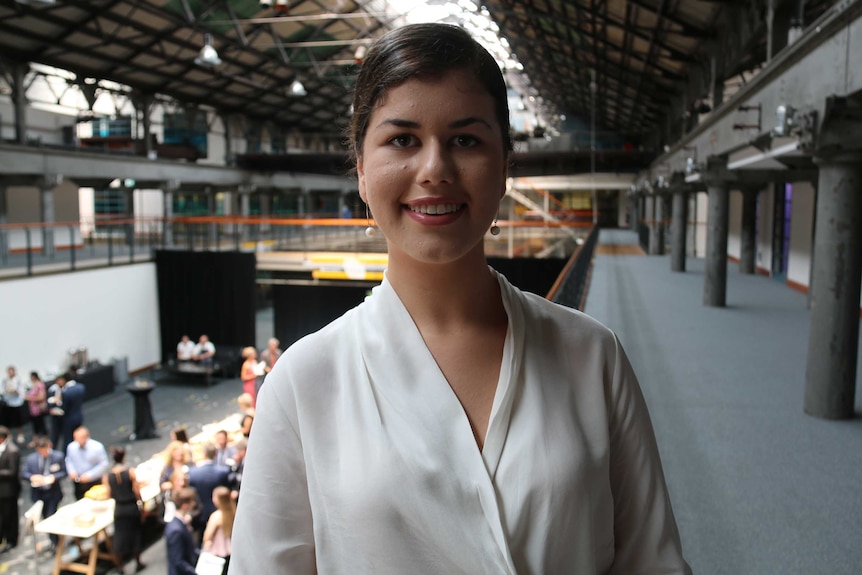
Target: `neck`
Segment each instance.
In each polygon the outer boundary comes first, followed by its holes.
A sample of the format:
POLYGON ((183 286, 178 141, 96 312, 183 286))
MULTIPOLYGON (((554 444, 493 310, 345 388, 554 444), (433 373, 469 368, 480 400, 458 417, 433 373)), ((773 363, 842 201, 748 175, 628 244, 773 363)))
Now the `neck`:
POLYGON ((482 249, 479 245, 476 250, 455 262, 444 264, 429 264, 415 261, 400 254, 390 254, 387 278, 420 330, 425 328, 445 330, 458 329, 459 325, 474 324, 492 325, 506 320, 498 282, 489 269, 482 249))

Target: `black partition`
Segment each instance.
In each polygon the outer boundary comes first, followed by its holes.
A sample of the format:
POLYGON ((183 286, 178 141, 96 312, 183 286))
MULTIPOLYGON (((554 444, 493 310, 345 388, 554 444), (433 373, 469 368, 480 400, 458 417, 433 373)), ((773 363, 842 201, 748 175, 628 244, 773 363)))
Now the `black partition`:
MULTIPOLYGON (((277 285, 273 287, 274 325, 276 335, 284 349, 300 338, 321 328, 361 302, 372 288, 373 284, 363 287, 352 283, 343 285, 334 284, 318 285, 277 285)), ((568 260, 560 258, 539 259, 527 258, 508 259, 504 258, 489 258, 489 265, 507 277, 512 284, 525 291, 533 292, 545 298, 568 260)))
POLYGON ((370 283, 367 287, 354 284, 334 285, 274 285, 273 290, 274 324, 276 336, 280 341, 282 348, 286 348, 300 338, 323 327, 363 301, 366 295, 374 286, 370 283))
POLYGON ((156 254, 160 328, 163 359, 175 357, 177 341, 185 333, 195 342, 201 334, 207 334, 218 350, 219 346, 232 347, 255 345, 255 297, 256 263, 255 254, 236 252, 202 252, 158 250, 156 254))
POLYGON ((564 258, 544 258, 540 259, 534 258, 493 258, 488 258, 489 265, 502 274, 514 285, 522 290, 546 297, 551 288, 565 266, 568 260, 564 258))

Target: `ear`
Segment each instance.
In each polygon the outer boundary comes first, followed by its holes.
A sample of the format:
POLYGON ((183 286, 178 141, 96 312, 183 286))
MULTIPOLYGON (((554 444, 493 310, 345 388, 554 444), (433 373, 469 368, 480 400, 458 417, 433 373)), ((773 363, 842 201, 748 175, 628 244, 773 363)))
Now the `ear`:
POLYGON ((359 193, 361 198, 363 202, 368 203, 367 196, 365 181, 364 170, 364 163, 361 158, 357 158, 357 167, 358 183, 359 193))

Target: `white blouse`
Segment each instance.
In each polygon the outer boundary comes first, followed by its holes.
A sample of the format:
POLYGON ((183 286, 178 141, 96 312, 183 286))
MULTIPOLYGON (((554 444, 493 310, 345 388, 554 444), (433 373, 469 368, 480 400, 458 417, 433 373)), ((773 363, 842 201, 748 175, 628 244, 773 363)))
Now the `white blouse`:
POLYGON ((633 371, 614 333, 588 316, 519 290, 498 274, 509 323, 499 379, 483 449, 479 450, 466 414, 391 285, 385 279, 365 302, 318 332, 303 338, 286 351, 261 389, 248 450, 233 537, 232 575, 267 573, 368 575, 442 574, 688 574, 667 492, 651 423, 633 371))

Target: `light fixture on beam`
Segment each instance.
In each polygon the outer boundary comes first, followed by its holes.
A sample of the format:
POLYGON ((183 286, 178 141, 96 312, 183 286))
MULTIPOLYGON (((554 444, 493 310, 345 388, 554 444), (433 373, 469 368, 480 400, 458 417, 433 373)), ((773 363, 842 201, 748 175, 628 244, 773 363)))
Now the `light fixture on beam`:
POLYGON ((217 52, 212 45, 212 35, 206 32, 205 36, 204 45, 195 61, 197 65, 210 68, 220 65, 222 61, 219 57, 217 52))
POLYGON ((298 78, 295 78, 291 84, 288 89, 288 95, 292 97, 302 97, 307 95, 307 92, 304 86, 298 78))

